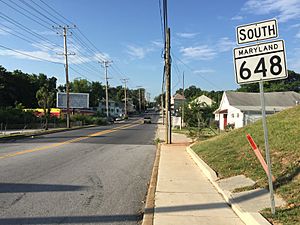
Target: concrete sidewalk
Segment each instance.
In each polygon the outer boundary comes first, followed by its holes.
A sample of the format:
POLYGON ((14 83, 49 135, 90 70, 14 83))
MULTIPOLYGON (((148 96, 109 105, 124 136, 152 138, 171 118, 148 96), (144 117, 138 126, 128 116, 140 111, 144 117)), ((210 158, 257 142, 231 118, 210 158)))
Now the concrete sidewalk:
MULTIPOLYGON (((254 181, 242 175, 224 179, 219 179, 216 174, 189 146, 192 140, 181 134, 172 133, 172 144, 162 144, 156 158, 149 189, 151 194, 148 193, 144 218, 143 225, 186 225, 200 224, 211 225, 229 225, 233 224, 238 225, 242 224, 253 225, 271 225, 268 221, 259 214, 259 211, 265 208, 269 208, 269 195, 267 190, 261 188, 249 191, 245 191, 240 193, 231 193, 236 188, 253 185, 254 181)), ((159 123, 156 137, 163 141, 165 136, 165 127, 159 123)), ((276 207, 285 204, 283 200, 275 196, 276 207)))
MULTIPOLYGON (((161 148, 158 173, 157 184, 155 194, 155 202, 153 224, 156 225, 191 225, 195 224, 218 225, 222 224, 231 225, 237 225, 244 224, 234 212, 195 163, 187 152, 186 147, 190 144, 191 140, 182 135, 173 133, 173 144, 169 145, 162 145, 161 148)), ((160 125, 157 135, 163 141, 164 132, 164 128, 160 125)))

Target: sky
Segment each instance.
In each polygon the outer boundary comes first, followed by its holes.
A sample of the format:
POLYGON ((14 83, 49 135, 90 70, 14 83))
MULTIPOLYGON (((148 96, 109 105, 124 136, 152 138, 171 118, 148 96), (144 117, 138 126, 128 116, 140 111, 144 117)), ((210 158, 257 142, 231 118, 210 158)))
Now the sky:
MULTIPOLYGON (((49 76, 55 76, 58 80, 58 84, 65 84, 65 75, 63 51, 63 39, 61 26, 69 26, 67 39, 70 80, 81 78, 104 83, 104 69, 101 64, 101 60, 113 61, 108 68, 109 86, 125 85, 120 79, 128 79, 127 87, 134 89, 142 86, 149 93, 152 99, 161 93, 164 61, 162 57, 164 42, 160 7, 162 0, 6 0, 0 0, 0 65, 11 71, 19 69, 27 73, 43 73, 49 76)), ((168 21, 171 32, 172 79, 171 86, 173 93, 183 85, 182 78, 184 73, 184 87, 194 85, 204 90, 235 90, 238 86, 235 81, 233 58, 233 48, 238 46, 236 42, 236 26, 274 18, 278 19, 279 39, 285 40, 287 63, 288 69, 300 72, 300 0, 229 0, 225 1, 215 0, 206 1, 202 0, 168 0, 168 21)))

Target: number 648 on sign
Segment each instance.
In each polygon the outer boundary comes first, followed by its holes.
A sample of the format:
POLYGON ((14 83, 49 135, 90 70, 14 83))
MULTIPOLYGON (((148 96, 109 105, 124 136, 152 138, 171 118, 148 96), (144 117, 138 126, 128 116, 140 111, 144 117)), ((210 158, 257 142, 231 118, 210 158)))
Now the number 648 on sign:
POLYGON ((236 79, 237 83, 240 84, 252 83, 257 82, 261 80, 265 81, 272 80, 283 79, 287 78, 287 71, 285 54, 284 47, 284 43, 282 39, 278 41, 270 42, 237 48, 234 49, 234 60, 236 79))

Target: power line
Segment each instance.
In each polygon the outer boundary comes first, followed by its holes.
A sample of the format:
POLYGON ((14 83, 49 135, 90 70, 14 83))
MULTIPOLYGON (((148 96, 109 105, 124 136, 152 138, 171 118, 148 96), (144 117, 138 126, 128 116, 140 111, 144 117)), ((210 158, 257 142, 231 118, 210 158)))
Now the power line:
POLYGON ((64 24, 65 22, 56 17, 47 10, 46 10, 38 4, 32 0, 29 0, 40 9, 47 13, 51 16, 55 18, 55 19, 59 21, 59 23, 60 23, 64 24))
POLYGON ((33 10, 34 11, 47 19, 53 23, 52 25, 59 25, 59 24, 44 14, 42 13, 31 5, 23 0, 18 0, 20 1, 29 8, 33 10))
POLYGON ((176 62, 177 61, 173 61, 176 63, 173 64, 176 72, 177 78, 178 80, 176 84, 172 86, 172 89, 174 89, 178 86, 176 85, 179 85, 181 77, 180 79, 180 77, 181 73, 176 62))
POLYGON ((36 59, 43 61, 52 63, 61 65, 65 65, 62 63, 57 62, 49 60, 48 60, 35 56, 31 55, 27 53, 21 52, 17 50, 12 49, 8 47, 1 45, 0 46, 0 47, 14 52, 18 53, 18 54, 30 57, 36 59))
MULTIPOLYGON (((104 61, 107 60, 104 56, 105 54, 98 49, 94 44, 95 43, 91 42, 89 38, 83 33, 79 27, 77 27, 77 30, 80 35, 84 38, 84 40, 80 37, 74 33, 74 41, 76 38, 78 43, 79 42, 82 47, 88 51, 93 54, 93 56, 98 58, 100 61, 104 61), (99 53, 103 55, 103 57, 96 54, 99 53)), ((73 24, 73 22, 72 22, 66 18, 60 13, 52 7, 46 3, 42 0, 39 1, 41 2, 56 14, 65 20, 69 23, 73 24)), ((116 72, 122 74, 116 64, 113 64, 112 67, 116 72)), ((55 15, 48 13, 53 16, 55 15)), ((58 19, 57 17, 54 18, 58 19)))
MULTIPOLYGON (((197 71, 195 70, 191 67, 185 63, 177 57, 172 53, 171 53, 174 58, 175 58, 190 70, 193 72, 197 71)), ((221 90, 221 88, 216 85, 212 82, 202 76, 199 77, 208 83, 212 86, 216 88, 221 90)))
POLYGON ((165 28, 163 24, 164 22, 162 16, 162 15, 161 0, 159 0, 158 5, 159 3, 159 9, 160 19, 161 27, 162 37, 164 41, 165 39, 165 28))
POLYGON ((42 0, 40 0, 40 1, 54 12, 61 17, 66 20, 68 24, 75 24, 66 18, 56 10, 52 7, 46 3, 42 0))
MULTIPOLYGON (((22 24, 11 18, 5 14, 1 12, 0 13, 1 15, 2 13, 2 16, 0 15, 1 18, 16 26, 26 32, 30 34, 36 38, 40 40, 42 40, 52 45, 54 45, 60 47, 62 47, 54 43, 48 39, 33 31, 27 27, 22 24)), ((4 24, 3 26, 5 26, 4 24)), ((9 28, 8 26, 7 28, 9 28)), ((21 35, 23 35, 22 33, 21 35)))
MULTIPOLYGON (((27 15, 23 12, 24 11, 29 12, 29 11, 18 5, 14 2, 10 2, 12 3, 23 10, 23 11, 21 11, 18 9, 12 6, 6 2, 5 2, 2 0, 0 0, 3 3, 12 9, 16 11, 27 18, 35 22, 41 26, 47 29, 53 30, 49 27, 53 26, 50 24, 50 26, 47 26, 43 24, 39 21, 32 17, 31 14, 27 15)), ((38 17, 40 20, 47 24, 48 24, 47 22, 42 19, 38 17)))

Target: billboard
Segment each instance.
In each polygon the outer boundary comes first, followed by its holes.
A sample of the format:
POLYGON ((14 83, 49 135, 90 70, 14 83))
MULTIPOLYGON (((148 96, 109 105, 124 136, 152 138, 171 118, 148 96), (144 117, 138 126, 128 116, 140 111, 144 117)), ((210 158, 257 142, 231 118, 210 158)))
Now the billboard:
MULTIPOLYGON (((69 108, 89 108, 89 94, 87 93, 69 93, 69 108)), ((57 95, 57 108, 67 108, 67 94, 64 92, 58 92, 57 95)))

